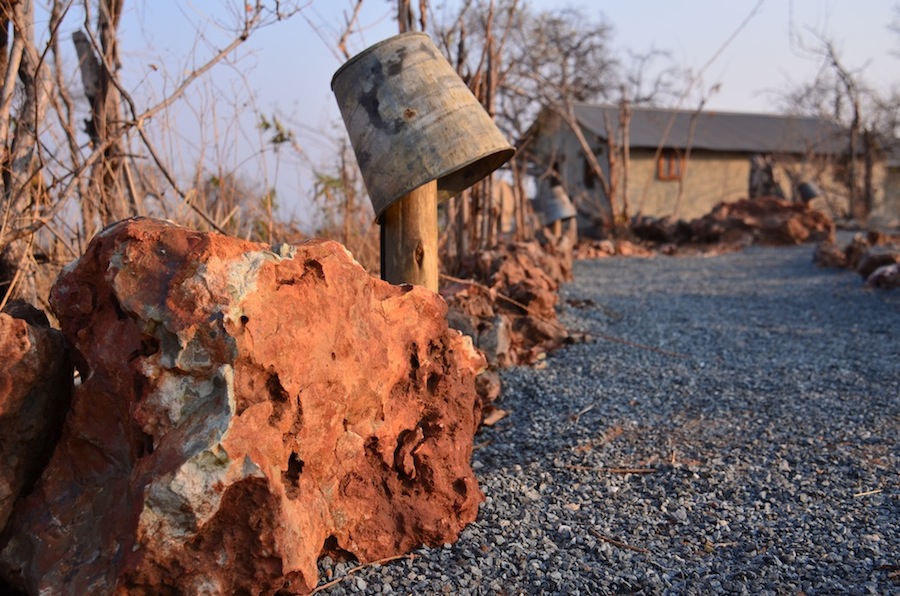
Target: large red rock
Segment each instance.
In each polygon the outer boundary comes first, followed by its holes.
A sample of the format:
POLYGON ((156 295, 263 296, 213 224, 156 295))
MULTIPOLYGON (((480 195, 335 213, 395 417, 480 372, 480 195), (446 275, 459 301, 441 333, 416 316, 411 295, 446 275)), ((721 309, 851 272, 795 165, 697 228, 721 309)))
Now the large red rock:
POLYGON ((889 289, 900 288, 900 264, 896 263, 894 264, 884 265, 874 270, 871 275, 867 278, 866 283, 869 286, 884 289, 889 289))
POLYGON ((818 244, 814 252, 813 261, 818 265, 824 267, 837 268, 841 268, 845 267, 847 260, 847 256, 844 249, 840 247, 834 242, 826 239, 818 244))
POLYGON ((781 198, 764 196, 750 199, 743 199, 730 203, 720 203, 709 213, 690 222, 693 239, 700 242, 729 242, 758 243, 770 245, 790 245, 813 241, 833 240, 835 225, 828 216, 801 203, 794 203, 781 198))
POLYGON ((9 582, 32 593, 104 594, 303 593, 317 585, 316 561, 323 553, 351 555, 364 562, 455 539, 465 525, 474 520, 482 495, 469 465, 478 413, 474 383, 484 362, 467 337, 447 328, 444 300, 421 287, 392 286, 369 276, 338 243, 322 241, 277 248, 184 229, 164 222, 140 219, 121 222, 96 237, 83 257, 60 276, 51 297, 64 332, 77 349, 85 382, 77 388, 62 438, 40 482, 10 523, 11 534, 0 555, 0 568, 9 582))
POLYGON ((895 265, 900 264, 900 246, 888 245, 878 245, 869 247, 867 251, 860 257, 856 266, 856 270, 866 281, 877 269, 890 265, 895 265))
POLYGON ((17 499, 30 490, 50 456, 61 429, 71 394, 73 370, 66 351, 65 340, 60 332, 50 328, 44 314, 26 304, 11 302, 0 315, 0 533, 6 525, 17 499))

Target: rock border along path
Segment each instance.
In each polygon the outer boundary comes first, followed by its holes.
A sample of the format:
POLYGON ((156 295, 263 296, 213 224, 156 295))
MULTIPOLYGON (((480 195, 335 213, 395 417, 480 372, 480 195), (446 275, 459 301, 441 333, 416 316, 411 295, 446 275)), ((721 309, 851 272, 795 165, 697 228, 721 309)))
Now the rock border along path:
MULTIPOLYGON (((563 289, 562 323, 597 337, 590 343, 570 346, 548 357, 546 369, 516 368, 503 371, 504 393, 498 406, 511 410, 510 416, 479 435, 473 463, 487 498, 477 519, 454 545, 418 551, 413 558, 363 568, 326 590, 328 594, 366 593, 459 594, 702 594, 713 593, 900 594, 900 291, 867 291, 856 274, 819 269, 812 264, 812 246, 761 248, 710 258, 607 259, 577 262, 574 281, 563 289)), ((355 565, 325 561, 320 566, 339 578, 355 565)))

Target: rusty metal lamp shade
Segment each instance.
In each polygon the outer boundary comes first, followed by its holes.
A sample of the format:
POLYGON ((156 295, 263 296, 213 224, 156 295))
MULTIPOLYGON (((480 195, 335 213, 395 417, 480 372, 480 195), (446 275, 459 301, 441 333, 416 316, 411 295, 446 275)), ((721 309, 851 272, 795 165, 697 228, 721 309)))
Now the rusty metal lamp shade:
POLYGON ((452 197, 487 176, 510 159, 515 152, 485 110, 431 40, 427 34, 416 32, 397 35, 375 44, 349 60, 335 74, 331 83, 377 218, 381 216, 387 207, 409 192, 436 179, 439 201, 452 197))

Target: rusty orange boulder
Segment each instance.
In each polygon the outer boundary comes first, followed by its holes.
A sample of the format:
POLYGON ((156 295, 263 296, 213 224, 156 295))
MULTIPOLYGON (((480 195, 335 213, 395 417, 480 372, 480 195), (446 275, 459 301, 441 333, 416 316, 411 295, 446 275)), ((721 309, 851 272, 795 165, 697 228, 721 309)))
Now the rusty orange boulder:
POLYGON ((29 305, 12 301, 0 314, 0 533, 8 521, 18 498, 31 490, 50 456, 63 424, 71 394, 73 369, 67 353, 64 338, 59 331, 50 328, 45 315, 29 305))
POLYGON ((423 288, 389 285, 368 275, 341 245, 326 241, 275 247, 197 232, 156 220, 132 219, 110 227, 95 238, 84 256, 59 277, 51 298, 66 337, 74 345, 83 383, 76 390, 60 442, 38 485, 14 515, 0 557, 0 569, 9 583, 32 593, 243 593, 264 594, 309 592, 317 583, 316 561, 324 553, 350 555, 363 562, 455 540, 464 526, 474 520, 482 497, 469 463, 479 414, 474 381, 485 362, 466 337, 448 328, 444 300, 423 288))
POLYGON ((770 245, 791 245, 814 241, 833 240, 835 227, 833 221, 825 214, 810 208, 805 204, 792 202, 776 197, 765 196, 749 199, 742 199, 729 203, 719 203, 707 214, 689 223, 694 241, 750 244, 755 243, 770 245))

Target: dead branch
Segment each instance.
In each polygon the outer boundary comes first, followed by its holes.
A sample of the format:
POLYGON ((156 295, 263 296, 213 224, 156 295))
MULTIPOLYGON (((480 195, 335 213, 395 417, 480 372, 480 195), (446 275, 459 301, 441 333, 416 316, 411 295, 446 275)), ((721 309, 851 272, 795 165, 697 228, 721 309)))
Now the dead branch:
POLYGON ((882 489, 874 489, 872 490, 864 491, 853 494, 853 498, 859 498, 861 497, 874 495, 883 492, 882 489))
POLYGON ((347 18, 345 12, 346 26, 338 42, 337 46, 343 55, 345 59, 349 59, 351 55, 347 47, 347 41, 352 32, 355 25, 358 19, 359 13, 363 3, 363 0, 357 0, 356 4, 353 10, 351 17, 347 18))
POLYGON ((620 548, 644 554, 650 554, 650 550, 640 547, 634 546, 618 540, 609 537, 602 534, 593 528, 589 528, 588 530, 592 535, 601 540, 620 548))
POLYGON ((364 564, 362 564, 348 570, 345 575, 330 581, 315 588, 310 594, 314 594, 328 589, 340 583, 346 579, 351 575, 367 568, 379 565, 383 565, 390 562, 402 559, 406 559, 413 560, 416 556, 412 553, 387 557, 364 564))
POLYGON ((569 417, 572 422, 576 425, 580 420, 581 416, 592 410, 595 406, 595 404, 590 404, 583 408, 574 414, 569 417))
POLYGON ((600 467, 571 465, 564 465, 560 468, 578 471, 587 471, 600 473, 619 474, 648 474, 655 473, 659 470, 652 468, 635 467, 637 468, 625 467, 600 467))
MULTIPOLYGON (((187 75, 171 94, 156 104, 139 113, 135 103, 129 93, 122 87, 120 82, 113 72, 114 65, 107 59, 100 61, 101 67, 128 107, 132 120, 124 122, 118 131, 110 131, 103 144, 107 146, 104 151, 116 143, 131 130, 136 131, 155 164, 179 197, 213 229, 221 233, 226 233, 202 207, 187 200, 187 193, 181 189, 171 172, 159 155, 144 129, 144 123, 157 113, 171 105, 186 92, 190 85, 247 40, 252 31, 261 25, 263 12, 261 4, 257 3, 245 21, 241 33, 205 63, 187 75)), ((88 35, 94 48, 100 48, 100 45, 88 27, 88 35)))
MULTIPOLYGON (((604 172, 597 159, 594 151, 588 142, 579 123, 574 111, 574 103, 571 99, 567 99, 562 106, 558 106, 552 108, 566 123, 574 134, 584 155, 588 162, 593 174, 597 177, 601 185, 602 192, 610 198, 611 203, 615 200, 610 193, 612 192, 611 186, 604 172)), ((615 205, 611 204, 612 209, 615 214, 615 205)))
MULTIPOLYGON (((758 0, 754 6, 748 14, 690 80, 675 104, 676 107, 682 103, 701 79, 703 74, 735 40, 739 34, 753 19, 759 12, 766 0, 758 0)), ((677 114, 673 112, 660 138, 660 142, 654 155, 654 163, 658 162, 670 134, 677 114)), ((649 193, 650 185, 653 179, 651 175, 644 184, 638 206, 638 213, 642 212, 644 203, 649 193)))

